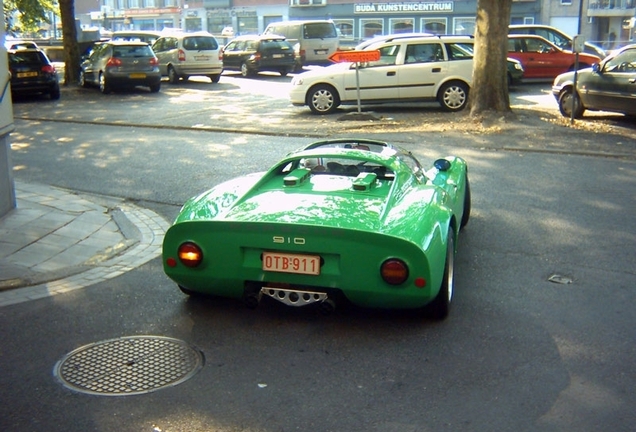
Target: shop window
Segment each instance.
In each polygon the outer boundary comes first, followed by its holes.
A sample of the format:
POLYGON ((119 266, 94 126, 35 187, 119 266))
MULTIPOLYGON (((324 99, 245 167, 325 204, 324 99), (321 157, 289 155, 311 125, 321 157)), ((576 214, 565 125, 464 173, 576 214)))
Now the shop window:
POLYGON ((364 39, 368 39, 377 36, 383 35, 383 19, 360 19, 361 33, 361 37, 364 39))
POLYGON ((435 34, 447 34, 447 18, 421 18, 421 31, 423 32, 435 34))
POLYGON ((414 30, 414 20, 409 18, 392 18, 389 20, 390 30, 390 34, 407 33, 412 33, 414 30))
POLYGON ((354 39, 354 21, 351 19, 335 19, 334 22, 338 31, 340 38, 345 39, 354 39))

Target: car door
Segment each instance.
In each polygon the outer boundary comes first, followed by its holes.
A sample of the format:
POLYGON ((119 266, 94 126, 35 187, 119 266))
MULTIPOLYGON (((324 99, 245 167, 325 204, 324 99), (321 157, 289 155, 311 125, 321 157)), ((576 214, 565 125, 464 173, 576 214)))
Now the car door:
POLYGON ((437 85, 446 73, 448 67, 448 63, 444 57, 444 51, 441 41, 428 41, 424 42, 414 42, 405 44, 405 49, 404 64, 399 68, 398 73, 399 93, 401 99, 415 99, 434 98, 437 85))
POLYGON ((636 113, 636 48, 626 50, 604 64, 603 68, 600 72, 590 74, 590 78, 589 82, 582 83, 579 87, 584 104, 597 109, 630 113, 636 113))
MULTIPOLYGON (((372 62, 364 63, 358 70, 360 93, 361 100, 366 101, 399 99, 398 68, 402 66, 397 64, 397 60, 400 49, 399 43, 380 47, 380 60, 372 62)), ((345 75, 344 79, 345 95, 344 100, 357 100, 357 87, 355 65, 353 63, 351 68, 345 75)))
POLYGON ((223 55, 223 67, 227 69, 235 70, 239 68, 240 64, 240 51, 239 46, 241 42, 236 40, 231 42, 224 48, 223 55))
POLYGON ((92 83, 98 83, 100 69, 104 66, 102 59, 106 56, 109 49, 109 44, 99 44, 101 45, 96 45, 89 55, 87 59, 83 62, 82 67, 84 71, 85 81, 92 83))
POLYGON ((559 74, 568 70, 572 62, 571 55, 567 55, 556 47, 543 38, 537 37, 514 37, 509 39, 509 57, 514 58, 520 61, 524 68, 524 78, 553 78, 559 74))
POLYGON ((162 75, 167 75, 167 68, 168 64, 172 61, 171 56, 172 50, 176 49, 177 45, 177 39, 174 37, 164 37, 158 39, 152 47, 155 54, 158 59, 159 64, 159 68, 162 75))

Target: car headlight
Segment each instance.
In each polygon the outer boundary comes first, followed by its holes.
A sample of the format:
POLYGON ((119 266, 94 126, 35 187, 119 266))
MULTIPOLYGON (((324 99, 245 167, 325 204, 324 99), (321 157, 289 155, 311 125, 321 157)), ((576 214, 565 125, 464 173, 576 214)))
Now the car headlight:
POLYGON ((515 63, 514 66, 515 69, 519 70, 523 70, 523 68, 521 64, 522 63, 515 63))

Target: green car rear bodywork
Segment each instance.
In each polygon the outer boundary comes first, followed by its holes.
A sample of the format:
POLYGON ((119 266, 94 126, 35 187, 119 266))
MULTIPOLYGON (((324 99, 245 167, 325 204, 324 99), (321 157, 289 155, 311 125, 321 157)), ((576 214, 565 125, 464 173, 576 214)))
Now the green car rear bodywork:
POLYGON ((455 237, 471 211, 466 161, 457 157, 446 157, 448 168, 423 170, 410 154, 399 151, 379 153, 363 150, 335 148, 313 148, 292 153, 264 174, 255 174, 228 181, 188 201, 165 236, 163 244, 164 272, 186 292, 207 294, 240 299, 265 287, 281 287, 293 290, 326 293, 329 298, 342 297, 359 306, 389 308, 416 308, 424 306, 436 298, 443 283, 449 228, 455 237), (398 284, 388 283, 381 274, 382 264, 391 259, 401 260, 409 268, 406 280, 398 284), (203 259, 194 267, 186 266, 179 258, 179 247, 185 243, 197 244, 203 259), (309 161, 337 160, 350 162, 346 169, 354 172, 332 173, 305 166, 309 161), (289 267, 273 271, 264 269, 264 252, 289 258, 289 267), (307 273, 307 265, 317 267, 307 273))

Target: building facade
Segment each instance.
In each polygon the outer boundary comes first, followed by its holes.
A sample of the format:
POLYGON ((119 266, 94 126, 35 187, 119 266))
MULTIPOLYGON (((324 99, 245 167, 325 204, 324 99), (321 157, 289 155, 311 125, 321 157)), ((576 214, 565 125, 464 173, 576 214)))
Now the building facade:
MULTIPOLYGON (((261 33, 270 22, 299 19, 332 19, 340 31, 343 44, 353 44, 377 35, 405 32, 423 32, 439 34, 474 34, 477 0, 455 0, 403 1, 373 0, 365 2, 358 0, 99 0, 99 10, 90 13, 91 23, 111 31, 125 29, 148 30, 161 30, 165 28, 179 28, 188 31, 204 30, 219 35, 226 29, 232 28, 235 35, 261 33)), ((636 0, 513 0, 510 24, 546 24, 554 26, 572 35, 581 34, 584 39, 609 48, 635 42, 634 24, 636 13, 636 0)), ((96 0, 76 0, 77 3, 96 0)))

